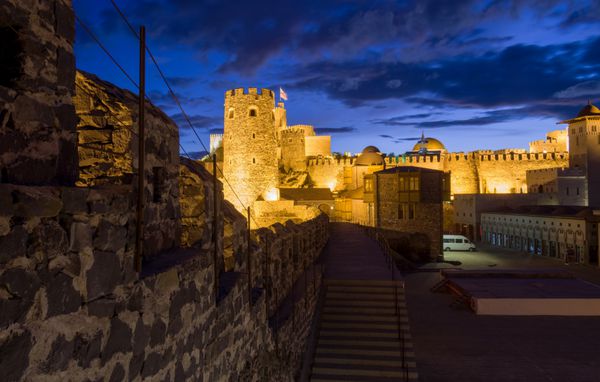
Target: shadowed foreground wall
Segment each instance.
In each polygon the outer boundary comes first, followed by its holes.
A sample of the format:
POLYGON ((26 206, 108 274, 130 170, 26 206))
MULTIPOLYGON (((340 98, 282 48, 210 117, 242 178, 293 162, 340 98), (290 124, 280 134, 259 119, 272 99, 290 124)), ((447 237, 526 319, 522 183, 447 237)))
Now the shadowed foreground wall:
MULTIPOLYGON (((125 186, 106 189, 40 187, 0 185, 0 373, 5 381, 28 380, 60 381, 69 380, 188 380, 227 381, 250 380, 264 374, 268 380, 290 381, 298 368, 317 292, 295 295, 296 307, 292 316, 277 313, 295 281, 303 279, 327 240, 327 218, 322 216, 300 224, 279 225, 253 232, 256 242, 251 245, 254 304, 249 304, 246 257, 237 252, 232 272, 220 272, 219 301, 215 300, 212 243, 168 253, 176 262, 146 264, 141 277, 133 270, 134 228, 133 199, 125 186)), ((313 285, 320 286, 320 278, 318 274, 313 285)))

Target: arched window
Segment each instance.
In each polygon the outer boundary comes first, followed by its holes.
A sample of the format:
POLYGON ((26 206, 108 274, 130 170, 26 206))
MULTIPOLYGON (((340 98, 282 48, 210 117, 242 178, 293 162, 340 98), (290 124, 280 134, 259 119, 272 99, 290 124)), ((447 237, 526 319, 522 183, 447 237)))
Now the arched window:
POLYGON ((233 119, 234 117, 234 109, 232 108, 230 108, 228 112, 228 117, 229 119, 233 119))
POLYGON ((252 117, 256 117, 257 115, 257 109, 255 108, 250 108, 249 111, 249 116, 252 117))

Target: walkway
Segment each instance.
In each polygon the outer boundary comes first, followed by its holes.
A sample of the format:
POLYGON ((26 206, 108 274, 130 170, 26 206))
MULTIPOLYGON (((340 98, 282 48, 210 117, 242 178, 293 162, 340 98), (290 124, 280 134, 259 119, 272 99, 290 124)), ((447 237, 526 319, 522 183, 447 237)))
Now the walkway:
POLYGON ((416 367, 408 323, 404 294, 403 281, 391 281, 391 274, 384 257, 376 242, 367 237, 361 228, 352 224, 332 223, 330 240, 322 255, 322 261, 325 266, 325 299, 320 313, 320 322, 317 329, 317 344, 312 369, 311 381, 379 381, 383 382, 417 380, 416 367))

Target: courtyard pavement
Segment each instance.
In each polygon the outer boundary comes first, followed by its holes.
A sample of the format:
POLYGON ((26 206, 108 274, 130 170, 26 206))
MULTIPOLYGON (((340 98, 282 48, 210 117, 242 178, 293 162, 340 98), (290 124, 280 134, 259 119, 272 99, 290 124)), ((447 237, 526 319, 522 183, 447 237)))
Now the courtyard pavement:
MULTIPOLYGON (((417 272, 405 275, 408 312, 416 357, 419 367, 419 377, 422 382, 439 381, 542 381, 569 382, 600 381, 600 317, 494 316, 478 316, 466 309, 450 307, 454 297, 448 294, 430 292, 430 288, 440 279, 439 272, 417 272)), ((558 260, 531 256, 515 252, 486 248, 478 252, 445 252, 445 260, 462 262, 457 266, 464 269, 533 268, 554 268, 567 269, 582 279, 600 284, 600 269, 581 265, 566 265, 558 260)), ((453 267, 445 262, 434 267, 453 267)))

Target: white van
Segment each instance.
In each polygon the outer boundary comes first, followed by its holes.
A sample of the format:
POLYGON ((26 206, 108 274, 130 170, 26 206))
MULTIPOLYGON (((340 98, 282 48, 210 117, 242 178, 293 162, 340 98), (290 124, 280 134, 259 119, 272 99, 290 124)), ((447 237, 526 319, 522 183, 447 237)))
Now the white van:
POLYGON ((464 236, 460 235, 443 235, 443 247, 444 251, 449 251, 453 250, 460 251, 472 251, 470 252, 476 251, 476 247, 469 239, 464 236))

